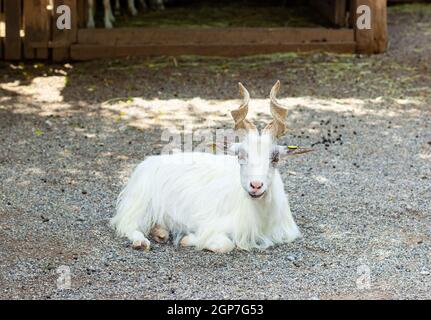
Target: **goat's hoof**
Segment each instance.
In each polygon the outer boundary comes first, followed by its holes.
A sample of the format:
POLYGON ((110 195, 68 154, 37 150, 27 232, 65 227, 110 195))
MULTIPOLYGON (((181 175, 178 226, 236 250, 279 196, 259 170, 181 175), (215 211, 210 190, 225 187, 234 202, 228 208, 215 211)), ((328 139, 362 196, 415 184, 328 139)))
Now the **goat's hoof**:
POLYGON ((209 248, 208 249, 208 250, 214 253, 222 254, 230 252, 234 249, 234 246, 227 246, 229 247, 209 248))
POLYGON ((152 229, 151 234, 152 237, 156 242, 161 243, 165 243, 168 241, 169 237, 169 233, 166 229, 159 226, 156 226, 152 229))
POLYGON ((140 250, 149 251, 150 249, 150 241, 146 239, 144 240, 137 240, 133 241, 132 246, 132 248, 136 250, 140 250))
POLYGON ((190 241, 190 236, 186 235, 188 236, 185 236, 181 239, 179 243, 181 247, 187 247, 191 246, 190 241))

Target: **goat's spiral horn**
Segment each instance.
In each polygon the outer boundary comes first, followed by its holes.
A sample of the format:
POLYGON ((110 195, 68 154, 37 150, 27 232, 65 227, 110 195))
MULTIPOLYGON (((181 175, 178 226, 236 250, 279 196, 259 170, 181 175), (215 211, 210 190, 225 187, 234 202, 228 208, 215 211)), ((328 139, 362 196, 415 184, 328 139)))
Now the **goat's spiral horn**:
POLYGON ((272 115, 273 119, 264 129, 264 131, 269 131, 276 138, 278 138, 285 134, 287 129, 286 122, 286 117, 288 112, 286 108, 278 102, 276 96, 279 91, 280 87, 280 81, 278 80, 272 88, 270 94, 270 111, 272 115))
POLYGON ((239 84, 239 91, 243 98, 243 100, 239 108, 231 111, 231 114, 235 123, 235 130, 242 129, 252 130, 256 130, 256 128, 254 124, 250 121, 246 119, 246 118, 248 111, 248 105, 250 100, 250 96, 249 93, 245 87, 240 83, 239 84))

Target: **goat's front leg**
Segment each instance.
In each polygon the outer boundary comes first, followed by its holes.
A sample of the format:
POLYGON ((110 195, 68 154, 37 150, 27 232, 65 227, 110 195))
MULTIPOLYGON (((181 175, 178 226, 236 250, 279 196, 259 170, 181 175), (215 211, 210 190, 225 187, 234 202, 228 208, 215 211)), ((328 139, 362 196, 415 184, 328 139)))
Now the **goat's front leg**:
POLYGON ((132 15, 132 16, 136 16, 138 13, 138 12, 135 6, 135 0, 128 0, 128 6, 129 10, 132 15))
POLYGON ((113 28, 113 24, 111 23, 115 22, 115 18, 112 12, 112 10, 110 0, 105 0, 103 1, 104 5, 104 16, 105 28, 109 29, 113 28))
POLYGON ((226 253, 232 251, 235 247, 234 243, 229 238, 227 235, 220 233, 221 234, 216 234, 205 240, 206 241, 202 244, 197 236, 193 234, 189 234, 182 238, 179 244, 184 247, 192 246, 201 247, 204 249, 217 253, 226 253))
POLYGON ((216 234, 206 241, 205 247, 203 248, 216 253, 227 253, 233 250, 235 247, 234 243, 230 240, 228 236, 224 234, 216 234))
POLYGON ((190 233, 182 238, 179 243, 181 247, 189 247, 196 246, 197 244, 197 238, 194 234, 190 233))
POLYGON ((89 0, 88 3, 88 13, 87 28, 95 28, 94 13, 95 15, 95 0, 89 0))
POLYGON ((150 251, 150 242, 141 231, 137 230, 133 230, 128 233, 127 236, 132 242, 132 248, 139 250, 142 249, 146 251, 150 251))

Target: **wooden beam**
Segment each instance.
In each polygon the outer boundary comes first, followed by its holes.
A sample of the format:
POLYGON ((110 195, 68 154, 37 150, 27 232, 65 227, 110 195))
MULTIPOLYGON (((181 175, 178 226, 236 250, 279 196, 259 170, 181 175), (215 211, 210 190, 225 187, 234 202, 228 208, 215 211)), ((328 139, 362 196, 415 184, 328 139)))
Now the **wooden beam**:
POLYGON ((77 38, 78 26, 78 21, 77 0, 54 0, 54 16, 52 28, 52 37, 53 43, 61 43, 65 45, 61 47, 54 48, 52 54, 52 58, 54 62, 64 61, 70 58, 70 48, 72 44, 76 42, 77 38), (71 10, 71 19, 72 21, 70 30, 59 30, 56 26, 56 21, 58 16, 59 16, 56 12, 57 7, 61 5, 67 5, 71 10))
POLYGON ((302 28, 221 28, 201 29, 179 28, 121 28, 119 29, 79 29, 77 44, 72 46, 71 57, 75 60, 87 60, 101 58, 114 58, 130 56, 174 55, 189 54, 206 55, 235 56, 293 51, 312 51, 355 52, 354 31, 350 29, 302 28))
POLYGON ((387 48, 388 41, 387 20, 387 0, 351 0, 351 13, 353 18, 352 21, 353 27, 355 31, 355 40, 357 44, 357 52, 369 54, 376 53, 383 53, 387 48), (358 29, 356 21, 358 20, 357 8, 362 5, 367 5, 371 10, 371 29, 358 29))
POLYGON ((191 44, 195 45, 200 44, 204 45, 223 44, 250 44, 299 43, 351 42, 354 42, 354 32, 350 29, 303 28, 211 28, 207 29, 183 28, 120 28, 116 29, 80 29, 78 32, 78 38, 77 43, 80 44, 111 46, 150 45, 182 45, 191 44))
POLYGON ((13 0, 3 0, 6 28, 6 32, 4 42, 4 56, 6 60, 17 60, 21 59, 21 38, 20 33, 22 22, 22 14, 21 1, 13 0))
POLYGON ((355 42, 333 42, 311 43, 260 44, 197 44, 182 45, 178 44, 174 45, 122 45, 118 46, 100 45, 82 45, 80 44, 72 45, 71 52, 71 58, 74 60, 89 60, 105 58, 118 58, 130 56, 151 56, 166 55, 173 56, 189 54, 197 55, 224 56, 230 57, 250 55, 289 52, 322 51, 327 51, 341 53, 351 53, 355 52, 355 42))
POLYGON ((48 10, 49 0, 34 0, 30 1, 24 1, 24 21, 25 29, 24 52, 25 59, 49 59, 49 52, 48 43, 51 37, 51 11, 48 10), (41 45, 37 48, 34 48, 31 44, 37 42, 46 45, 41 45))

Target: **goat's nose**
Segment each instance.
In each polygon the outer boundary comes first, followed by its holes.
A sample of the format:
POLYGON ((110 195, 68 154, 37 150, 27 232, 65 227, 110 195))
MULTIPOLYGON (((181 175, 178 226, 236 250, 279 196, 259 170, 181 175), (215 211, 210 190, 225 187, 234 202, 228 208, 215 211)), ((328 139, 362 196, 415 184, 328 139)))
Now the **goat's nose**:
POLYGON ((263 184, 263 182, 259 181, 252 181, 251 180, 250 185, 252 189, 257 189, 257 190, 261 188, 262 188, 263 184))

